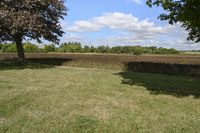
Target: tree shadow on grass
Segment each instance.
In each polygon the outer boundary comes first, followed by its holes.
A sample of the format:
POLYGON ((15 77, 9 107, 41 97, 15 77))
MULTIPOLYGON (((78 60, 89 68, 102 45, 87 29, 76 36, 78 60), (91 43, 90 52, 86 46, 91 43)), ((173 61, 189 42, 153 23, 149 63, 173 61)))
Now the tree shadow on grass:
POLYGON ((172 95, 177 97, 181 97, 192 96, 195 98, 199 98, 200 96, 200 79, 199 77, 177 76, 164 75, 156 74, 144 73, 126 72, 121 72, 116 74, 119 75, 123 78, 122 83, 122 84, 135 85, 144 87, 152 94, 161 94, 172 95))
POLYGON ((27 62, 19 62, 17 58, 12 58, 14 59, 8 59, 0 60, 0 71, 7 70, 18 69, 16 70, 25 69, 39 69, 52 68, 56 66, 60 66, 67 62, 71 61, 72 59, 55 58, 29 58, 25 61, 27 62))

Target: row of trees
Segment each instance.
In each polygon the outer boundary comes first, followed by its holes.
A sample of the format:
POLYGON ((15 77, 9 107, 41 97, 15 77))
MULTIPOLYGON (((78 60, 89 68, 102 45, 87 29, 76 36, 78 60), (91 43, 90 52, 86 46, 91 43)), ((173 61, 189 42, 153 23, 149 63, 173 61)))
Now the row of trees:
MULTIPOLYGON (((28 42, 23 44, 24 51, 27 53, 35 53, 40 52, 44 53, 53 52, 74 53, 107 53, 126 54, 132 54, 136 55, 149 54, 180 54, 178 53, 180 52, 175 49, 160 48, 154 47, 150 47, 132 46, 119 46, 111 47, 102 45, 100 46, 95 47, 93 46, 86 46, 88 45, 83 46, 78 42, 70 42, 61 44, 59 47, 57 47, 53 44, 49 45, 44 45, 44 47, 42 48, 40 48, 36 45, 32 44, 28 42)), ((11 44, 0 44, 0 51, 5 52, 17 52, 17 49, 15 44, 9 43, 11 44)))
MULTIPOLYGON (((24 39, 31 39, 35 40, 40 43, 44 39, 56 44, 59 44, 59 39, 64 33, 60 23, 60 19, 64 19, 64 17, 67 13, 67 9, 64 4, 65 0, 48 0, 44 1, 40 0, 0 0, 0 42, 12 41, 15 42, 17 48, 17 52, 20 60, 23 61, 25 60, 24 51, 22 43, 24 39)), ((147 5, 151 6, 161 6, 165 12, 160 15, 159 18, 161 20, 168 20, 169 24, 173 24, 179 22, 188 32, 188 39, 196 42, 200 42, 200 0, 147 0, 147 5)), ((166 51, 166 49, 161 49, 161 51, 166 51)))

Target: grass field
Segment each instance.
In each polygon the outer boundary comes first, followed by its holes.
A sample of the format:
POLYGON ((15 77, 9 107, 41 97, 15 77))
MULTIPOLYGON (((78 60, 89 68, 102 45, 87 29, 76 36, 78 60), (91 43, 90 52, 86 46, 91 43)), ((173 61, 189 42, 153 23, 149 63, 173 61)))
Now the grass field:
POLYGON ((4 69, 0 70, 0 132, 13 132, 20 133, 24 132, 31 133, 68 133, 104 133, 112 133, 153 132, 159 133, 160 132, 177 132, 194 133, 200 131, 200 77, 194 77, 169 76, 165 75, 125 72, 117 70, 96 69, 82 68, 74 68, 59 66, 61 67, 29 67, 29 69, 24 67, 20 69, 16 67, 11 67, 6 70, 4 69))

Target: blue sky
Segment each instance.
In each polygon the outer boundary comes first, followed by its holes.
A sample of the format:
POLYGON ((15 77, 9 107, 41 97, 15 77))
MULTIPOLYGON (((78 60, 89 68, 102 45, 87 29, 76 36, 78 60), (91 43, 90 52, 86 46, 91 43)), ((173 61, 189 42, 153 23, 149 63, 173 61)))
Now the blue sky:
POLYGON ((180 28, 180 24, 175 25, 171 26, 166 22, 158 20, 157 17, 164 11, 160 8, 150 8, 145 4, 145 0, 82 0, 67 0, 66 3, 67 8, 69 9, 68 14, 65 18, 61 23, 66 34, 61 38, 61 42, 75 41, 79 41, 84 45, 95 45, 93 46, 102 45, 107 45, 111 46, 122 45, 128 45, 133 46, 137 45, 144 46, 153 46, 170 48, 174 48, 183 50, 190 49, 200 49, 200 43, 196 44, 192 42, 189 42, 186 40, 187 34, 184 29, 180 28))

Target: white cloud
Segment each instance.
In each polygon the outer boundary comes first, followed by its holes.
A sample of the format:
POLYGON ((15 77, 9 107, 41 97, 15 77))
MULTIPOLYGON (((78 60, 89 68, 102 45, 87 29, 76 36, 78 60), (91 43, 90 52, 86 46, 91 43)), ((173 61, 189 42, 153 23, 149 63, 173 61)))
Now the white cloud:
POLYGON ((133 2, 137 4, 142 4, 142 0, 130 0, 128 1, 133 2))
MULTIPOLYGON (((100 16, 92 18, 88 20, 75 21, 72 26, 68 25, 67 25, 66 29, 73 34, 77 34, 79 36, 83 35, 87 32, 94 32, 99 33, 97 32, 98 30, 101 34, 101 29, 105 28, 109 28, 115 32, 120 32, 120 34, 112 35, 102 38, 100 35, 99 38, 93 39, 88 36, 83 39, 79 40, 84 44, 88 44, 89 42, 91 46, 93 44, 97 45, 100 44, 113 46, 120 45, 133 45, 150 46, 165 47, 169 48, 186 49, 200 49, 200 43, 198 43, 190 42, 186 40, 188 32, 179 26, 181 25, 179 24, 172 26, 171 25, 159 26, 152 22, 148 19, 141 20, 131 14, 127 14, 118 12, 113 12, 115 13, 106 13, 100 16)), ((71 37, 68 37, 67 40, 70 40, 71 37)), ((78 40, 77 38, 73 38, 73 40, 77 39, 78 40)))
POLYGON ((73 26, 67 28, 67 31, 74 32, 90 32, 99 31, 103 28, 108 28, 116 30, 122 30, 127 32, 138 33, 145 33, 146 35, 150 34, 152 35, 159 34, 163 34, 167 32, 168 29, 169 31, 169 27, 154 26, 156 25, 154 23, 149 21, 148 19, 140 20, 136 17, 131 14, 126 14, 118 12, 113 12, 115 13, 106 13, 101 16, 95 17, 89 20, 85 20, 77 21, 74 22, 73 26))
POLYGON ((101 26, 101 25, 96 24, 98 23, 94 23, 87 21, 76 21, 75 23, 74 21, 74 26, 68 28, 67 30, 73 32, 85 32, 96 31, 100 30, 101 26))

